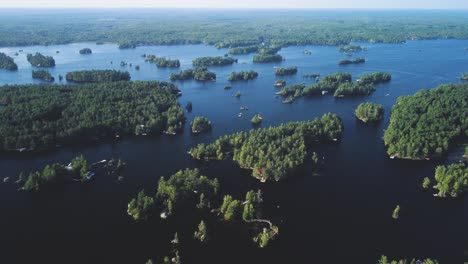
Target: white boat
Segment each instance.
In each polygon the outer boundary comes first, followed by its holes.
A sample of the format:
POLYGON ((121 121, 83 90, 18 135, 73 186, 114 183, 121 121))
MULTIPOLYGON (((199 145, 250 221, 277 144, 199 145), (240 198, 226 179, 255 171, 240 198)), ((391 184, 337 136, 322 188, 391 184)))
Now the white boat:
POLYGON ((89 180, 95 175, 95 173, 90 171, 89 171, 86 176, 86 179, 89 180))

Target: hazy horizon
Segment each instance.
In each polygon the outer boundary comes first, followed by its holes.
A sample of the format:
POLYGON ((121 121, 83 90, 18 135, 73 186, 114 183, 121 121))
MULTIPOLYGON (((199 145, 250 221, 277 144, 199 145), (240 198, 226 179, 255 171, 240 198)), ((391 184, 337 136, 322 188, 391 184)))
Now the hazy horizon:
POLYGON ((394 9, 398 10, 403 9, 430 10, 464 10, 468 9, 468 1, 461 4, 459 0, 447 0, 442 2, 437 0, 416 0, 412 1, 400 0, 382 0, 378 1, 366 0, 357 0, 353 1, 339 0, 330 0, 326 1, 322 0, 309 1, 305 0, 291 0, 286 3, 283 1, 278 1, 258 0, 254 2, 247 0, 239 0, 235 2, 229 1, 203 0, 174 0, 170 1, 152 0, 136 0, 132 1, 124 0, 103 0, 99 1, 83 0, 74 0, 65 2, 58 0, 44 0, 40 1, 28 0, 20 0, 12 2, 2 3, 0 9, 11 8, 33 8, 50 9, 65 8, 88 9, 115 8, 137 9, 141 8, 164 9, 168 8, 187 9, 199 8, 202 9, 276 9, 280 8, 285 9, 383 9, 394 9))

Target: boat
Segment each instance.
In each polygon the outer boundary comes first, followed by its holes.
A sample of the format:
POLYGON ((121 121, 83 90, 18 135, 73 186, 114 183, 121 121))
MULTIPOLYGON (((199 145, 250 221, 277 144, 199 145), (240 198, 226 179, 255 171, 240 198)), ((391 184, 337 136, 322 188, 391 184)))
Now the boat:
POLYGON ((161 212, 160 216, 162 219, 166 219, 168 216, 166 211, 162 211, 164 212, 161 212))
POLYGON ((242 117, 243 115, 244 114, 240 113, 239 112, 238 117, 242 117))
POLYGON ((86 179, 89 180, 95 175, 95 173, 90 171, 89 171, 86 176, 86 179))
POLYGON ((247 110, 250 109, 246 106, 240 106, 240 110, 247 110))
POLYGON ((276 87, 284 87, 286 85, 286 81, 284 80, 279 80, 275 82, 274 85, 276 87))
POLYGON ((322 91, 322 95, 324 95, 328 94, 328 91, 324 90, 326 91, 322 91))

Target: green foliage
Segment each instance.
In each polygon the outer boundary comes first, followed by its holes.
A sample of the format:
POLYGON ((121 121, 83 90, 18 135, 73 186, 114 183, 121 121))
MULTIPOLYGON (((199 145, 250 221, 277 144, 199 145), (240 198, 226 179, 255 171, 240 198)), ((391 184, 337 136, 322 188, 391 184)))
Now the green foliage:
POLYGON ((55 60, 50 56, 45 56, 42 54, 38 52, 37 51, 34 55, 30 54, 27 54, 27 57, 28 63, 29 61, 32 66, 41 67, 54 67, 55 65, 55 60))
POLYGON ((229 49, 228 53, 231 54, 235 55, 246 54, 254 53, 258 52, 259 48, 257 45, 252 45, 254 46, 237 47, 229 49))
POLYGON ((45 149, 53 149, 57 145, 75 144, 80 142, 93 141, 97 139, 113 137, 117 134, 122 135, 135 133, 136 127, 142 128, 147 135, 160 133, 164 130, 178 131, 182 129, 185 119, 183 110, 179 105, 175 95, 178 90, 174 85, 164 82, 148 81, 150 82, 122 82, 79 85, 28 85, 6 86, 0 88, 0 101, 4 106, 0 112, 0 149, 9 151, 22 148, 45 149))
POLYGON ((255 125, 260 124, 263 120, 263 116, 261 114, 257 114, 253 116, 251 120, 251 123, 255 125))
POLYGON ((92 54, 92 50, 89 48, 84 48, 80 50, 79 49, 79 53, 84 55, 85 54, 92 54))
POLYGON ((275 75, 279 76, 292 75, 296 74, 298 70, 297 67, 290 67, 286 68, 280 67, 275 70, 275 75))
POLYGON ((207 232, 207 228, 205 223, 202 219, 198 226, 198 228, 194 233, 194 238, 198 239, 201 242, 206 242, 208 239, 207 232))
POLYGON ((11 71, 16 71, 18 68, 17 64, 14 62, 13 58, 12 58, 4 53, 0 52, 0 68, 5 69, 11 71))
POLYGON ((149 196, 146 196, 144 190, 143 190, 138 193, 137 197, 133 198, 129 203, 128 205, 127 212, 130 216, 132 216, 135 221, 145 220, 148 216, 149 213, 154 206, 155 203, 153 198, 149 196))
POLYGON ((368 95, 374 91, 375 90, 374 85, 370 84, 353 83, 349 82, 349 83, 342 83, 334 93, 335 97, 354 96, 368 95))
POLYGON ((400 206, 398 204, 394 210, 393 209, 392 218, 394 219, 398 219, 399 217, 400 210, 400 206))
POLYGON ((173 59, 175 60, 164 58, 165 57, 160 58, 155 56, 156 55, 147 55, 146 57, 146 61, 148 61, 152 63, 155 63, 157 67, 161 67, 178 68, 180 67, 180 61, 177 59, 173 59))
POLYGON ((80 155, 72 160, 72 166, 71 164, 73 171, 74 171, 79 175, 83 182, 84 181, 85 181, 90 168, 90 167, 87 160, 85 159, 83 155, 80 155))
POLYGON ((393 107, 390 119, 390 123, 384 134, 384 140, 385 144, 388 148, 387 153, 393 157, 413 159, 419 159, 435 157, 439 157, 447 152, 452 142, 460 137, 465 137, 468 135, 466 114, 468 93, 468 84, 450 84, 440 86, 434 89, 418 91, 415 95, 398 97, 396 104, 393 107))
POLYGON ((284 59, 283 58, 282 56, 278 54, 274 54, 270 55, 266 54, 268 55, 257 55, 253 56, 253 62, 256 63, 265 63, 276 62, 280 62, 284 59))
POLYGON ((428 258, 425 259, 421 262, 415 262, 417 261, 413 258, 412 260, 405 259, 395 260, 389 260, 386 256, 382 255, 378 262, 378 264, 414 264, 418 263, 423 264, 439 264, 439 262, 437 260, 428 258))
POLYGON ((220 160, 231 156, 242 168, 251 169, 253 176, 263 180, 272 179, 279 180, 303 164, 307 153, 307 148, 317 141, 326 141, 339 138, 343 129, 342 120, 337 116, 329 113, 312 121, 300 122, 290 122, 279 126, 259 129, 254 129, 248 132, 240 132, 223 136, 210 145, 199 144, 197 147, 192 148, 189 152, 192 157, 198 159, 213 160, 220 160))
POLYGON ((106 82, 129 81, 131 78, 129 72, 125 71, 107 70, 81 70, 79 71, 68 72, 65 77, 67 81, 70 81, 78 83, 94 83, 106 82))
POLYGON ((428 177, 425 177, 423 180, 422 186, 424 189, 428 189, 430 187, 431 181, 428 177))
POLYGON ((210 198, 217 194, 219 187, 219 183, 217 179, 211 180, 205 176, 201 175, 198 169, 184 169, 186 170, 181 170, 174 174, 166 180, 163 176, 159 181, 156 196, 160 199, 162 199, 168 208, 169 215, 173 212, 177 205, 185 200, 189 201, 194 198, 196 193, 202 193, 210 198))
POLYGON ((272 226, 269 228, 263 228, 262 232, 253 238, 253 240, 260 248, 264 248, 267 247, 268 244, 271 239, 273 239, 278 232, 278 228, 276 226, 272 226))
POLYGON ((243 81, 252 80, 258 77, 258 73, 255 71, 252 70, 248 71, 232 72, 228 78, 229 81, 243 81))
POLYGON ((358 119, 365 123, 370 122, 376 122, 382 119, 384 114, 384 109, 382 105, 368 102, 364 103, 359 104, 355 111, 355 114, 358 119))
POLYGON ((53 82, 54 80, 54 78, 48 70, 33 70, 32 73, 32 78, 36 79, 40 79, 49 82, 53 82))
POLYGON ((360 64, 365 63, 365 59, 363 58, 357 58, 353 60, 346 60, 348 59, 342 60, 340 61, 339 64, 340 65, 358 64, 360 64))
POLYGON ((191 129, 192 133, 199 133, 211 130, 212 127, 211 122, 206 117, 202 116, 198 116, 196 117, 195 117, 191 124, 191 129))
POLYGON ((212 81, 216 80, 216 73, 208 71, 207 67, 198 67, 194 69, 188 69, 184 70, 177 74, 175 73, 171 73, 170 78, 172 81, 179 80, 185 80, 194 79, 200 81, 212 81))
POLYGON ((435 180, 436 184, 434 187, 438 192, 438 197, 446 197, 448 194, 452 197, 456 197, 465 191, 468 187, 468 169, 464 163, 460 163, 456 164, 452 164, 448 166, 437 166, 435 173, 435 180))
POLYGON ((20 183, 23 183, 23 189, 27 191, 38 191, 44 186, 52 183, 56 183, 59 180, 63 180, 66 172, 62 165, 56 163, 51 165, 46 165, 42 171, 37 171, 29 174, 27 178, 21 177, 19 178, 20 183))
MULTIPOLYGON (((242 208, 242 203, 238 200, 233 200, 226 204, 225 207, 226 208, 225 210, 223 214, 225 214, 223 216, 224 220, 229 221, 235 221, 240 219, 242 208)), ((223 200, 223 204, 224 206, 224 202, 223 200)))
POLYGON ((235 58, 227 57, 216 56, 218 57, 204 57, 196 58, 196 59, 192 61, 193 66, 196 67, 216 66, 230 65, 234 63, 236 63, 239 61, 235 58))
POLYGON ((339 51, 342 52, 357 52, 362 50, 362 47, 359 45, 349 45, 343 46, 342 44, 339 48, 339 51))
POLYGON ((376 73, 365 74, 360 77, 359 78, 357 82, 358 82, 361 84, 372 84, 376 85, 377 84, 389 82, 391 80, 391 76, 389 73, 381 72, 374 72, 376 73))
POLYGON ((255 210, 251 202, 245 202, 244 205, 242 217, 243 220, 246 221, 251 220, 255 218, 255 210))
POLYGON ((348 82, 352 82, 352 78, 351 74, 347 73, 335 73, 333 74, 324 76, 320 81, 316 83, 304 88, 302 92, 303 96, 314 96, 321 95, 322 91, 333 92, 341 85, 348 82))

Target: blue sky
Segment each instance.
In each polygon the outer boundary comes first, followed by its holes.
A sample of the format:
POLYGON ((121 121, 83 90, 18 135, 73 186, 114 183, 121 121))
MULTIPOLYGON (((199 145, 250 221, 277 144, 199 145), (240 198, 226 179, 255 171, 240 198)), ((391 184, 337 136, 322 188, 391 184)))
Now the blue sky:
POLYGON ((468 9, 468 0, 368 0, 238 0, 234 1, 218 0, 65 0, 16 0, 12 1, 6 0, 0 0, 0 7, 6 8, 11 7, 33 7, 56 8, 70 7, 91 8, 98 8, 102 7, 113 8, 127 8, 131 7, 136 8, 142 7, 163 8, 173 7, 177 8, 188 7, 213 8, 230 8, 234 7, 241 8, 335 8, 381 8, 404 9, 468 9))

